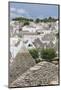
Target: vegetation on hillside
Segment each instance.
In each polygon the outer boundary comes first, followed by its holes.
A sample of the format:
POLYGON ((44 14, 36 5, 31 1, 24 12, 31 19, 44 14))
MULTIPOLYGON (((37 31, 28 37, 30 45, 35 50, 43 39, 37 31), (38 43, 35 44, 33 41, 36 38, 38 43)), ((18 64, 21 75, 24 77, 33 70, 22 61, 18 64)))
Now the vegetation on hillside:
POLYGON ((29 21, 25 21, 24 24, 25 25, 29 25, 30 24, 29 21))
POLYGON ((52 59, 56 57, 56 53, 54 49, 52 48, 45 48, 47 49, 42 49, 41 52, 41 58, 47 60, 47 61, 51 61, 52 59))
POLYGON ((27 21, 33 21, 33 19, 29 19, 24 17, 18 17, 11 19, 14 21, 22 21, 20 22, 27 21))
POLYGON ((38 17, 35 21, 36 23, 43 22, 54 22, 58 20, 58 19, 53 18, 51 17, 47 17, 49 18, 39 19, 38 17))
MULTIPOLYGON (((54 22, 58 20, 59 19, 51 18, 53 17, 50 17, 46 18, 42 18, 44 19, 36 18, 35 22, 37 23, 42 22, 54 22)), ((33 21, 35 20, 23 17, 18 17, 11 19, 14 21, 18 21, 23 22, 27 21, 28 22, 33 21)))
POLYGON ((40 21, 40 19, 38 18, 34 21, 37 23, 41 22, 40 21))
POLYGON ((34 59, 37 59, 39 57, 38 54, 38 49, 29 49, 29 51, 31 55, 34 59))
POLYGON ((44 49, 40 50, 42 49, 30 49, 29 51, 31 55, 35 60, 36 64, 37 63, 41 61, 40 59, 48 61, 52 62, 50 61, 54 60, 55 56, 56 58, 56 53, 54 49, 52 48, 48 48, 44 49), (39 57, 40 57, 40 58, 39 59, 39 57))

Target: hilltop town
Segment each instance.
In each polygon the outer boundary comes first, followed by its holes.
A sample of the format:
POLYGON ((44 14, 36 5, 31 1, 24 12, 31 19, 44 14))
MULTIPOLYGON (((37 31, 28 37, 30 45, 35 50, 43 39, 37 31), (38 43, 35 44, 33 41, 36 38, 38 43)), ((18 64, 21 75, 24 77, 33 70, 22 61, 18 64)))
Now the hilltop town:
POLYGON ((10 62, 9 60, 10 64, 9 66, 10 68, 9 83, 9 87, 15 87, 32 86, 47 85, 54 84, 52 85, 60 83, 58 81, 58 65, 59 57, 58 46, 59 48, 58 44, 59 32, 58 34, 59 30, 58 25, 59 25, 59 21, 58 19, 50 18, 52 17, 46 18, 41 20, 37 18, 36 20, 24 18, 25 17, 21 17, 17 18, 10 20, 10 32, 9 30, 10 38, 10 62), (43 50, 45 49, 47 52, 47 54, 45 52, 44 54, 46 54, 46 55, 43 56, 42 50, 43 50), (48 56, 49 55, 51 56, 48 56))
POLYGON ((22 21, 21 21, 17 19, 18 20, 12 19, 14 20, 10 21, 10 52, 13 59, 19 51, 19 50, 21 47, 23 43, 27 49, 38 48, 52 48, 52 47, 56 50, 57 56, 58 54, 58 41, 57 36, 59 31, 57 30, 59 30, 58 25, 59 21, 57 20, 55 21, 51 20, 46 22, 45 20, 45 22, 39 21, 38 22, 38 18, 36 21, 34 21, 31 19, 27 21, 26 19, 22 21))

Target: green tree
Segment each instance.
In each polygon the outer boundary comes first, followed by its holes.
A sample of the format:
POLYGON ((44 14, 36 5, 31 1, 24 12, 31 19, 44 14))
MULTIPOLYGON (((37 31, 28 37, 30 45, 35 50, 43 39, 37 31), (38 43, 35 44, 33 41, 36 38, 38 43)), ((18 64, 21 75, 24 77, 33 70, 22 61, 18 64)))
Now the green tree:
POLYGON ((40 19, 38 18, 34 21, 37 23, 41 22, 40 21, 40 19))
POLYGON ((56 53, 54 49, 52 48, 45 48, 47 49, 42 49, 41 52, 41 58, 46 60, 51 61, 55 56, 56 58, 56 53))
POLYGON ((30 24, 27 20, 26 22, 25 20, 24 25, 29 25, 30 24))
POLYGON ((45 19, 44 17, 43 22, 47 22, 48 21, 46 17, 45 19))

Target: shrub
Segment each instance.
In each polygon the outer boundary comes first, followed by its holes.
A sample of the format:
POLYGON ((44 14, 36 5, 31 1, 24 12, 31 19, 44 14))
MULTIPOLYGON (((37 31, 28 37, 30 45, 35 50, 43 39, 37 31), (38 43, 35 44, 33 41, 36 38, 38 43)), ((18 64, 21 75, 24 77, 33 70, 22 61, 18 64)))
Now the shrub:
POLYGON ((26 21, 25 20, 24 25, 29 25, 29 23, 30 22, 26 21))
POLYGON ((38 50, 36 49, 29 49, 29 51, 31 55, 34 59, 37 59, 38 57, 38 50))
POLYGON ((56 58, 56 53, 54 49, 52 48, 45 48, 47 49, 42 49, 41 52, 41 58, 46 60, 51 61, 55 56, 56 58))

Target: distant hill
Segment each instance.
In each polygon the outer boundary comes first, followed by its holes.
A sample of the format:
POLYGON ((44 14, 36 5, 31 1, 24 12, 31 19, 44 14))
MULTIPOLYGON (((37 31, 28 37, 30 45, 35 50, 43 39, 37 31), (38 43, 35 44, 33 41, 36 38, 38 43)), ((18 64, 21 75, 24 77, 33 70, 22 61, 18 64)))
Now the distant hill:
POLYGON ((33 21, 33 19, 29 19, 24 17, 18 17, 11 19, 14 21, 33 21))
MULTIPOLYGON (((51 17, 47 17, 49 18, 42 18, 44 19, 36 18, 35 21, 36 23, 41 22, 54 22, 58 20, 58 19, 51 17)), ((18 17, 11 19, 14 21, 22 21, 20 22, 27 21, 33 21, 35 20, 23 17, 18 17)))

